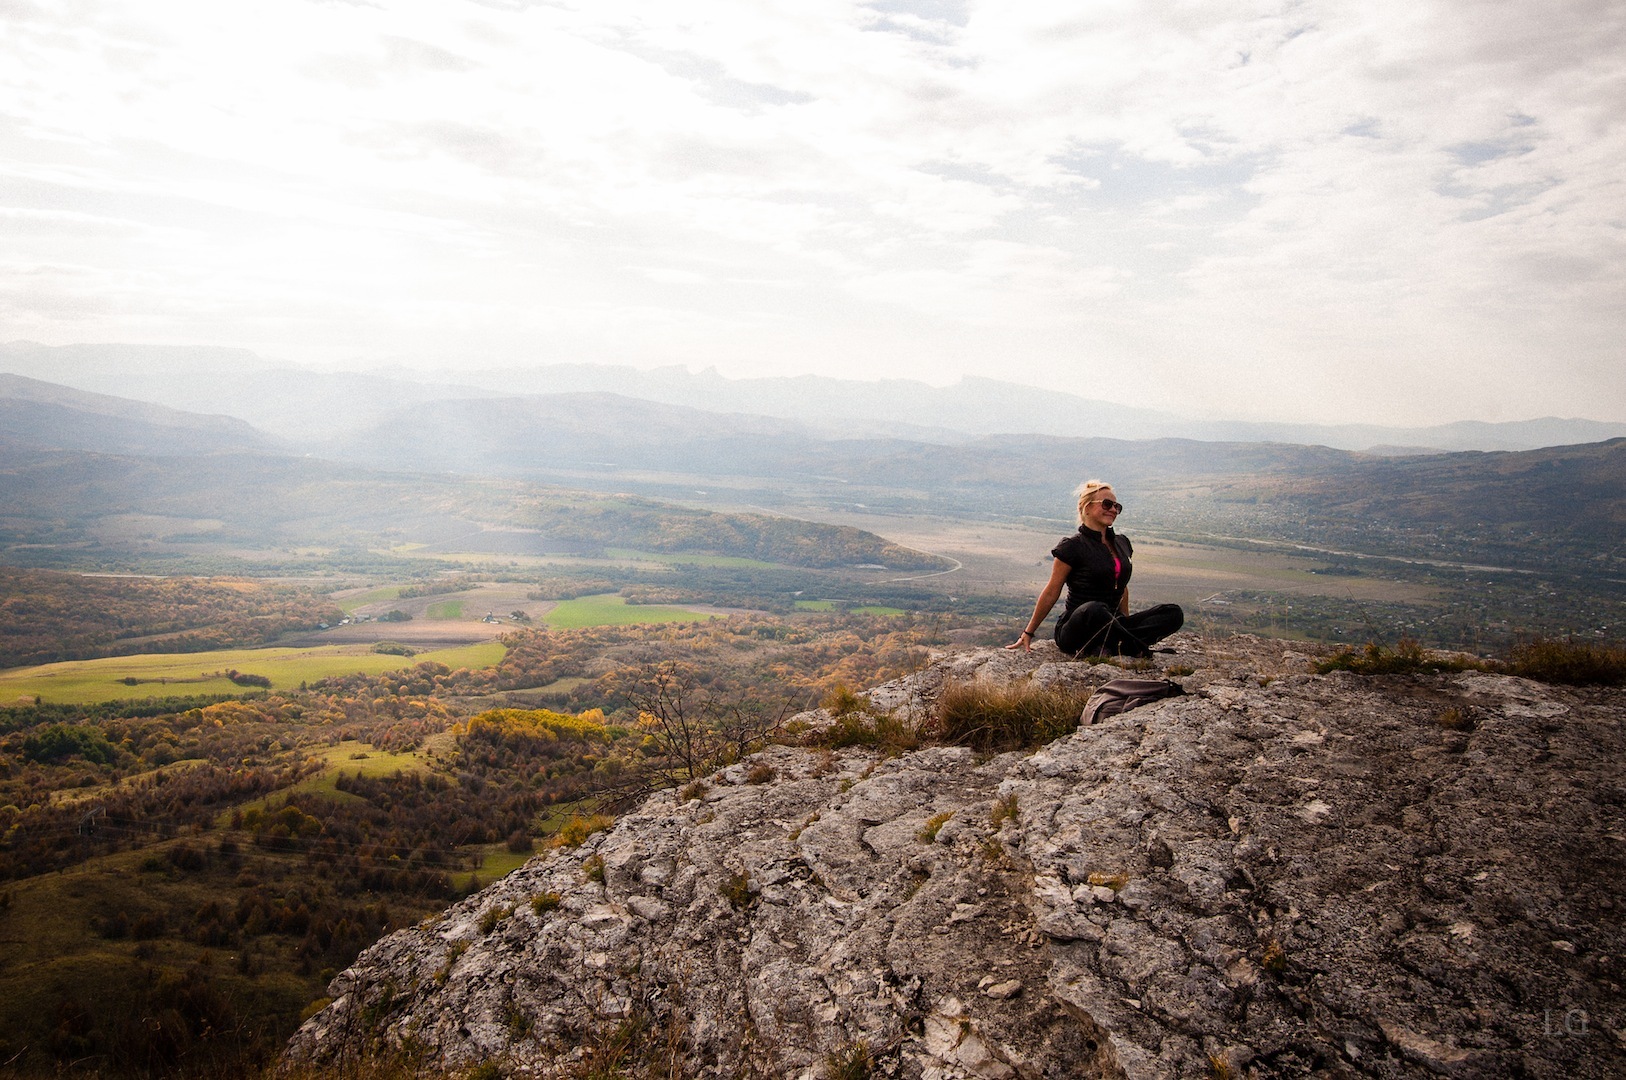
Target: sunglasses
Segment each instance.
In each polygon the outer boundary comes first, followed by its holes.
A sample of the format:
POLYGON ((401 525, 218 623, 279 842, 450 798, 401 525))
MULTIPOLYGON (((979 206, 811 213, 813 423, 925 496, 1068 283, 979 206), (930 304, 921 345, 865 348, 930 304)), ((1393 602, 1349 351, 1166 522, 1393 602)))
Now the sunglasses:
POLYGON ((1105 510, 1116 512, 1122 512, 1124 508, 1123 504, 1113 500, 1106 499, 1104 500, 1099 500, 1099 505, 1105 510))

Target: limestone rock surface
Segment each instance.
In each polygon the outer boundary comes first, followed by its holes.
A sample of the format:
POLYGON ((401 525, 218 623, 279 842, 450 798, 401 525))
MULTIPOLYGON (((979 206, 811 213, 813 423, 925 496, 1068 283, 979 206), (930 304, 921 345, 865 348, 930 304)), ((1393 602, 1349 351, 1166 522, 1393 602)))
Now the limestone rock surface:
MULTIPOLYGON (((1485 673, 1371 677, 1313 673, 1307 657, 1271 640, 1177 635, 1154 662, 1187 692, 1080 730, 1036 751, 986 755, 937 746, 888 759, 865 747, 830 751, 778 745, 713 777, 698 800, 663 792, 578 849, 546 854, 432 920, 379 941, 331 984, 332 1003, 300 1029, 288 1059, 328 1064, 407 1042, 448 1067, 491 1061, 507 1075, 539 1074, 624 1017, 651 1017, 680 1034, 690 1075, 819 1077, 862 1042, 880 1074, 916 1078, 1545 1077, 1586 1080, 1626 1076, 1621 883, 1626 882, 1626 710, 1619 690, 1561 688, 1485 673)), ((952 679, 1094 686, 1125 671, 1036 648, 1031 656, 986 648, 946 652, 921 673, 869 692, 876 704, 919 718, 952 679)))

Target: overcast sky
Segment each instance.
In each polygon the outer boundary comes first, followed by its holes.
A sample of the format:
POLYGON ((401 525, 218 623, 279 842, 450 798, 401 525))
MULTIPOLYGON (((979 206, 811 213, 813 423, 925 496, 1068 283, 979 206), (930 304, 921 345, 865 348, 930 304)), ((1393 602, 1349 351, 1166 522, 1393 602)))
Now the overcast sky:
POLYGON ((588 361, 718 368, 723 374, 917 378, 941 384, 972 373, 1185 413, 1239 418, 1414 423, 1559 415, 1626 421, 1626 5, 1616 0, 1318 0, 1127 3, 948 0, 426 0, 419 2, 0 0, 0 339, 232 345, 299 362, 467 367, 588 361))

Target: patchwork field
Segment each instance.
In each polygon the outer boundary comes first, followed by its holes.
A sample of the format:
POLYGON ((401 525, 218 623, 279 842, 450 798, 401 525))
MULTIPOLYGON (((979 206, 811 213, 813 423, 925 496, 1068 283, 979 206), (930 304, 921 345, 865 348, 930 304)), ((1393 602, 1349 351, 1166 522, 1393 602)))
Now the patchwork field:
POLYGON ((629 605, 624 597, 614 594, 597 594, 559 602, 544 618, 547 625, 562 628, 689 621, 703 621, 716 615, 681 607, 658 605, 629 605))
POLYGON ((334 600, 346 614, 352 614, 365 606, 396 600, 404 587, 399 585, 394 585, 377 588, 349 590, 333 594, 334 600))
POLYGON ((427 661, 441 662, 453 668, 490 666, 500 660, 506 650, 502 644, 494 641, 424 652, 409 657, 374 653, 368 645, 331 645, 308 648, 243 649, 179 654, 156 654, 63 662, 0 672, 0 704, 37 698, 49 703, 88 703, 167 696, 241 693, 254 687, 232 682, 226 672, 263 676, 271 681, 271 689, 285 691, 321 678, 358 673, 379 674, 427 661))
MULTIPOLYGON (((290 794, 313 794, 338 802, 365 803, 366 799, 338 789, 337 780, 341 772, 348 776, 387 777, 396 774, 424 774, 433 771, 428 759, 434 747, 444 752, 452 743, 450 735, 443 733, 432 737, 419 750, 402 752, 385 751, 358 740, 345 740, 325 749, 307 753, 307 759, 324 762, 326 768, 264 798, 244 802, 234 809, 244 811, 253 808, 268 809, 286 802, 290 794)), ((216 824, 222 829, 229 824, 230 813, 224 813, 216 824)))
MULTIPOLYGON (((796 611, 831 612, 838 609, 838 602, 830 600, 799 600, 795 602, 796 611)), ((905 615, 904 609, 879 605, 866 605, 841 609, 850 611, 855 614, 868 615, 905 615)))
POLYGON ((534 618, 548 609, 550 602, 530 600, 528 593, 535 587, 522 582, 484 582, 470 589, 434 593, 402 598, 403 585, 395 585, 343 591, 333 594, 333 600, 352 617, 376 620, 393 611, 399 611, 414 620, 427 619, 442 621, 464 620, 478 623, 486 614, 510 620, 515 610, 534 618))

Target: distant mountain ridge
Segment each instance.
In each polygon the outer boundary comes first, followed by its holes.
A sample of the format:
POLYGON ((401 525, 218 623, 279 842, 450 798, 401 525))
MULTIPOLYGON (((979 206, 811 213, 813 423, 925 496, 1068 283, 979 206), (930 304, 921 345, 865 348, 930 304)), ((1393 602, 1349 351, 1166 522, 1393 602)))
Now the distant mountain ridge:
POLYGON ((793 422, 755 416, 733 416, 606 393, 577 393, 517 398, 466 400, 414 406, 325 449, 329 456, 378 468, 396 466, 640 492, 662 498, 691 498, 695 485, 730 488, 740 502, 763 502, 796 514, 818 506, 950 515, 1066 518, 1073 488, 1086 474, 1111 479, 1134 505, 1134 523, 1186 529, 1200 522, 1216 533, 1243 519, 1284 539, 1367 535, 1374 550, 1391 549, 1404 534, 1414 555, 1428 549, 1428 529, 1471 538, 1477 550, 1513 560, 1534 532, 1573 554, 1626 543, 1626 439, 1524 451, 1461 452, 1397 457, 1366 455, 1319 445, 1241 441, 1213 442, 1168 438, 1137 440, 991 435, 948 446, 901 438, 828 438, 793 422))
POLYGON ((758 415, 721 413, 602 392, 440 400, 411 405, 385 415, 370 426, 356 428, 318 446, 323 456, 373 465, 510 476, 549 476, 580 467, 679 468, 702 471, 760 460, 775 446, 805 449, 826 442, 802 423, 758 415))
MULTIPOLYGON (((436 488, 489 489, 480 499, 506 501, 497 489, 517 481, 611 494, 627 493, 725 511, 762 508, 800 518, 866 513, 1068 521, 1073 488, 1085 475, 1110 478, 1132 507, 1134 529, 1281 541, 1371 554, 1626 576, 1626 439, 1521 452, 1463 453, 1387 458, 1310 445, 997 435, 951 445, 900 438, 833 438, 788 420, 701 410, 601 392, 440 400, 404 407, 323 444, 305 443, 303 457, 260 437, 239 420, 189 415, 14 378, 0 384, 0 481, 13 515, 26 505, 36 521, 118 512, 234 522, 243 536, 268 535, 254 512, 283 502, 280 520, 355 519, 365 505, 381 530, 409 498, 436 488), (259 492, 246 508, 233 503, 249 487, 259 492), (268 485, 249 477, 287 476, 268 485)), ((444 514, 429 512, 454 534, 460 529, 444 514)))
POLYGON ((557 365, 534 369, 500 369, 464 373, 459 380, 482 388, 549 393, 600 390, 715 411, 746 412, 810 422, 810 417, 842 417, 910 426, 906 437, 920 437, 935 428, 973 435, 1028 434, 1135 439, 1178 438, 1217 442, 1283 442, 1368 452, 1421 453, 1461 450, 1521 450, 1626 437, 1626 424, 1552 417, 1508 422, 1463 421, 1421 428, 1204 420, 1082 397, 1070 392, 965 375, 947 388, 899 378, 869 382, 810 376, 729 379, 710 369, 692 373, 682 368, 637 369, 580 365, 557 365))
POLYGON ((1552 417, 1499 423, 1465 421, 1422 428, 1205 420, 1091 399, 1067 391, 970 376, 944 388, 913 380, 859 381, 812 376, 730 379, 711 369, 693 373, 679 366, 653 369, 577 364, 428 373, 408 370, 318 371, 264 358, 246 350, 120 345, 49 346, 15 341, 0 345, 0 370, 96 392, 114 394, 199 412, 230 414, 287 439, 320 440, 372 426, 395 410, 436 401, 603 392, 713 412, 790 419, 819 435, 890 436, 950 445, 988 434, 1024 434, 1131 439, 1180 438, 1222 442, 1285 442, 1391 454, 1468 450, 1524 450, 1626 437, 1626 424, 1552 417))
POLYGON ((0 443, 15 448, 88 450, 96 452, 172 456, 241 451, 275 451, 281 444, 242 419, 221 415, 205 415, 110 395, 87 392, 23 376, 0 373, 0 443))

